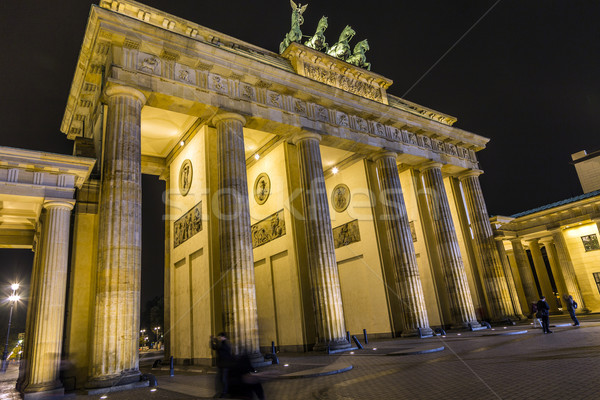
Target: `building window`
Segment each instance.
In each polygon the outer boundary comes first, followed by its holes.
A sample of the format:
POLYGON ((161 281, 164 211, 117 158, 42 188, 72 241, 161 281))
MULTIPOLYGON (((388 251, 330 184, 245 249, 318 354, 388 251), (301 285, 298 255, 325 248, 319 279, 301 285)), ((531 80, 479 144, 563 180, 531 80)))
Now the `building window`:
POLYGON ((597 273, 593 273, 593 276, 599 292, 600 294, 600 272, 595 272, 597 273))
POLYGON ((600 250, 600 245, 596 234, 592 234, 590 235, 582 236, 581 239, 582 240, 585 251, 587 252, 595 250, 600 250))

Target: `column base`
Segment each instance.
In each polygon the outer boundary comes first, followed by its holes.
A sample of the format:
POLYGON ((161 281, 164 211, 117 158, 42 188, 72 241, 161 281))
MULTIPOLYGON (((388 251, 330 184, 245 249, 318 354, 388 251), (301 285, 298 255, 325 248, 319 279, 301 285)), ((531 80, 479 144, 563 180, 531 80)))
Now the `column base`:
POLYGON ((471 321, 467 321, 454 323, 451 327, 452 329, 456 329, 460 330, 463 329, 470 330, 474 330, 482 327, 482 326, 477 320, 473 320, 471 321))
POLYGON ((119 374, 105 376, 95 377, 89 380, 84 386, 88 391, 88 393, 92 395, 91 390, 95 389, 108 388, 112 388, 116 390, 115 388, 125 386, 136 383, 140 381, 141 374, 139 370, 130 371, 119 374))
POLYGON ((249 354, 248 356, 250 360, 252 367, 257 368, 272 365, 272 361, 270 360, 265 360, 264 356, 260 352, 258 353, 249 354))
POLYGON ((339 350, 347 349, 351 347, 351 343, 347 341, 344 339, 338 339, 340 340, 335 340, 327 342, 322 342, 315 344, 315 345, 312 350, 315 351, 339 350))
POLYGON ((413 330, 403 331, 400 336, 403 337, 429 337, 434 336, 434 331, 429 327, 424 327, 426 328, 422 328, 413 330))
POLYGON ((64 389, 63 387, 51 389, 47 389, 35 390, 37 388, 32 388, 28 387, 23 394, 23 399, 26 400, 47 399, 62 398, 64 397, 64 389))

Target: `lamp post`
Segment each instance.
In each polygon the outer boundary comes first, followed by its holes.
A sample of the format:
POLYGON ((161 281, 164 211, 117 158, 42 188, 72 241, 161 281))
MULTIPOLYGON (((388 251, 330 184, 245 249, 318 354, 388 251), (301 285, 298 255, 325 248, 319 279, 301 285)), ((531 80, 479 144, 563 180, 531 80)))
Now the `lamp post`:
POLYGON ((11 285, 12 293, 8 299, 11 305, 9 316, 9 320, 8 325, 6 341, 2 358, 2 363, 0 369, 0 373, 5 373, 7 368, 7 361, 9 338, 12 318, 13 310, 15 303, 21 298, 16 292, 19 288, 19 284, 16 283, 11 285))
POLYGON ((159 327, 155 327, 154 329, 156 337, 156 341, 158 344, 159 338, 160 325, 159 327))

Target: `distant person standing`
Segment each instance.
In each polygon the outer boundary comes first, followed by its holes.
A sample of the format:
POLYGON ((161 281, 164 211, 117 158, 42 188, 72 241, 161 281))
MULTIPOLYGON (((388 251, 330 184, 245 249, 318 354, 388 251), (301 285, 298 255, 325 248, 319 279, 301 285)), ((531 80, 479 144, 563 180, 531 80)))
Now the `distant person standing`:
POLYGON ((546 300, 545 296, 542 296, 540 300, 537 303, 537 312, 536 317, 541 318, 542 322, 543 334, 549 334, 553 332, 549 330, 549 313, 550 307, 546 300))
POLYGON ((216 387, 217 393, 214 397, 226 397, 229 392, 229 370, 233 363, 233 359, 231 347, 227 339, 227 336, 223 331, 215 337, 211 336, 211 348, 216 351, 216 363, 218 370, 216 378, 216 387))
POLYGON ((573 299, 572 295, 565 294, 563 297, 565 301, 567 309, 571 318, 573 321, 573 326, 579 326, 580 324, 577 318, 575 313, 578 306, 578 305, 573 299))

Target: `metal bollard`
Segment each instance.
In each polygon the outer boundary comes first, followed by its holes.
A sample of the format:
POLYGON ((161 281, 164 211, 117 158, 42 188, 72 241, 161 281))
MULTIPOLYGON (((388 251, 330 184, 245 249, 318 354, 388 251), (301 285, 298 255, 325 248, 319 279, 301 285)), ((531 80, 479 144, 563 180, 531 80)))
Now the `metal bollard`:
POLYGON ((363 329, 363 332, 365 344, 366 344, 370 343, 368 341, 367 330, 365 329, 363 329))
POLYGON ((170 358, 170 376, 173 377, 174 377, 174 359, 172 355, 170 358))
POLYGON ((359 349, 363 349, 363 347, 361 343, 359 341, 356 336, 353 335, 352 338, 356 344, 359 349))
POLYGON ((274 341, 272 341, 271 346, 271 352, 272 354, 276 354, 276 350, 274 341))
POLYGON ((346 338, 349 343, 351 343, 350 334, 350 333, 348 330, 346 333, 346 338))

